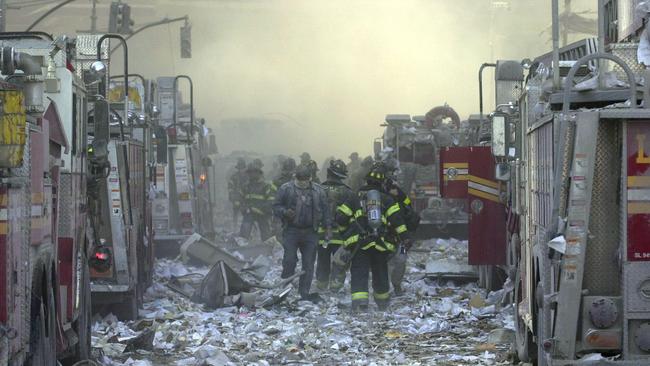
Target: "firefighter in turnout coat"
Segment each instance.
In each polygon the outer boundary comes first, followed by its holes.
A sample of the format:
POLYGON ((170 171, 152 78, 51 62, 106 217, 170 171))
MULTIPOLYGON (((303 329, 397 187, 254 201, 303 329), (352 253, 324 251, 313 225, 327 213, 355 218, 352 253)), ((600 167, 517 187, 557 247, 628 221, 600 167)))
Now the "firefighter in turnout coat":
POLYGON ((317 286, 319 290, 325 290, 329 287, 332 291, 338 291, 343 287, 347 270, 347 266, 340 266, 335 262, 331 261, 332 256, 338 251, 345 242, 346 236, 355 219, 354 213, 358 211, 358 199, 356 193, 342 181, 347 177, 347 168, 343 160, 331 160, 327 172, 327 180, 322 184, 327 197, 329 211, 332 222, 332 228, 319 227, 319 236, 320 236, 316 274, 317 280, 317 286), (329 234, 330 240, 326 238, 329 234))
POLYGON ((366 178, 366 185, 360 188, 358 195, 361 206, 357 213, 358 233, 346 239, 346 249, 352 252, 351 269, 351 285, 352 311, 366 310, 369 302, 369 273, 372 272, 373 299, 380 310, 386 310, 390 300, 390 288, 388 268, 389 255, 394 252, 399 244, 408 241, 408 231, 398 202, 382 191, 382 185, 385 179, 384 169, 371 169, 366 178))
POLYGON ((242 203, 242 211, 243 217, 239 236, 250 239, 253 226, 257 224, 262 242, 266 240, 271 236, 270 224, 270 220, 272 212, 272 206, 275 195, 275 191, 272 185, 264 181, 264 177, 260 162, 256 164, 254 163, 250 164, 247 170, 248 180, 244 187, 242 194, 243 198, 242 203))

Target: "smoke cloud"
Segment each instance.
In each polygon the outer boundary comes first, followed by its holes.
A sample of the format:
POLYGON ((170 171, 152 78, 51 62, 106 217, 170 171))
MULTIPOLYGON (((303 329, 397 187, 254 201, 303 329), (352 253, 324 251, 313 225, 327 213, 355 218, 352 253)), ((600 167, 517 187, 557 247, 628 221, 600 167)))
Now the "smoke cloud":
MULTIPOLYGON (((126 1, 132 5, 136 26, 168 16, 189 15, 193 26, 193 59, 180 59, 178 23, 145 31, 130 40, 130 70, 150 77, 188 73, 194 80, 197 116, 205 118, 209 126, 218 129, 221 121, 266 119, 265 128, 248 130, 247 134, 222 132, 218 139, 223 153, 236 149, 253 149, 264 152, 296 155, 309 150, 319 161, 330 155, 347 158, 351 150, 370 155, 373 139, 381 135, 384 116, 389 113, 425 114, 432 107, 448 103, 463 117, 478 111, 477 71, 481 63, 495 60, 531 58, 551 50, 550 33, 544 31, 550 24, 550 1, 530 0, 497 1, 493 0, 341 0, 157 1, 126 1), (273 133, 269 133, 268 123, 278 123, 273 133)), ((88 27, 89 4, 80 3, 75 7, 65 8, 43 24, 43 30, 70 33, 88 27)), ((592 10, 594 1, 573 0, 573 11, 592 10)), ((101 2, 99 27, 107 25, 108 4, 101 2)), ((486 100, 491 101, 492 82, 486 82, 486 100)), ((577 40, 587 35, 570 34, 569 40, 577 40)), ((121 72, 116 64, 112 73, 121 72)), ((486 72, 485 78, 489 81, 492 75, 486 72)), ((30 19, 37 15, 24 15, 30 19)))

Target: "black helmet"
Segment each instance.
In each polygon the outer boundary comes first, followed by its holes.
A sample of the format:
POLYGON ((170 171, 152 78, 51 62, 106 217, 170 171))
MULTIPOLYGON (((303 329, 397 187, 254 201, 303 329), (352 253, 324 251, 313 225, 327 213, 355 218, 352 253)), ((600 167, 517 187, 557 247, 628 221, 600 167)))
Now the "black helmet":
POLYGON ((252 166, 261 170, 264 166, 263 162, 258 158, 254 160, 253 159, 252 166))
POLYGON ((372 157, 368 156, 366 157, 365 157, 361 163, 361 166, 366 167, 371 167, 374 161, 372 157))
POLYGON ((366 178, 366 182, 369 184, 382 184, 385 179, 385 170, 383 166, 377 164, 372 167, 370 171, 367 175, 366 178))
POLYGON ((299 180, 306 180, 310 178, 311 178, 312 172, 311 168, 306 164, 300 164, 296 169, 295 173, 295 177, 299 180))
POLYGON ((288 158, 282 162, 282 170, 285 171, 294 171, 296 168, 296 161, 292 158, 288 158))
POLYGON ((236 169, 241 170, 247 169, 246 168, 246 163, 244 159, 245 158, 238 158, 237 160, 236 169))
POLYGON ((335 176, 339 178, 344 179, 348 176, 348 172, 347 168, 345 164, 342 160, 338 159, 330 161, 330 165, 327 169, 328 174, 335 176))
POLYGON ((257 164, 254 163, 256 162, 253 162, 248 165, 247 170, 246 170, 248 174, 252 174, 256 173, 259 174, 263 174, 263 171, 261 167, 257 164))
POLYGON ((309 153, 307 152, 303 152, 300 156, 301 161, 302 163, 307 162, 311 160, 311 157, 309 153))

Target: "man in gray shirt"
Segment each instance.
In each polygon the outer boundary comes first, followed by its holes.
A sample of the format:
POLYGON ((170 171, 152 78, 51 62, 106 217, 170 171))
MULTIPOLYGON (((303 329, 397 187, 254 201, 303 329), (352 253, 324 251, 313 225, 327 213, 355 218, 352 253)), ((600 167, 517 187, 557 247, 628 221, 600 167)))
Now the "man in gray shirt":
POLYGON ((282 242, 284 250, 282 278, 288 278, 294 274, 298 259, 298 251, 300 251, 302 262, 302 269, 305 273, 300 277, 299 290, 301 297, 308 299, 313 275, 319 237, 318 232, 319 226, 325 227, 329 233, 331 227, 325 192, 321 186, 311 181, 311 171, 307 165, 300 165, 296 170, 295 179, 282 185, 278 191, 273 206, 273 213, 283 221, 283 238, 282 242))

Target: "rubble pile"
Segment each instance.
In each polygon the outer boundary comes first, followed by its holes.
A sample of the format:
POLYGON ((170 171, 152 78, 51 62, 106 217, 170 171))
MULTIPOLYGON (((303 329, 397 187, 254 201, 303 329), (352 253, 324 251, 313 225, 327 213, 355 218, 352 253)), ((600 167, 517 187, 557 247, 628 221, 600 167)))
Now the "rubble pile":
MULTIPOLYGON (((467 242, 452 240, 431 240, 423 243, 409 255, 409 266, 404 296, 393 298, 390 311, 381 313, 374 308, 367 314, 351 314, 350 308, 349 286, 340 294, 322 293, 320 302, 301 301, 294 292, 285 300, 272 306, 251 308, 230 306, 210 310, 167 286, 169 280, 194 274, 202 277, 210 271, 208 267, 187 265, 178 260, 159 260, 156 265, 156 281, 146 292, 144 308, 140 311, 141 321, 122 323, 111 315, 97 319, 93 327, 93 346, 99 360, 106 365, 219 365, 336 364, 381 365, 392 364, 485 365, 508 364, 506 358, 513 327, 511 306, 501 307, 501 293, 486 294, 473 282, 427 275, 427 262, 444 260, 466 262, 467 242)), ((276 248, 271 258, 271 265, 262 282, 270 284, 279 281, 282 251, 276 248)))

